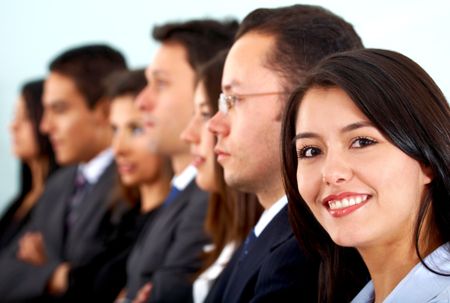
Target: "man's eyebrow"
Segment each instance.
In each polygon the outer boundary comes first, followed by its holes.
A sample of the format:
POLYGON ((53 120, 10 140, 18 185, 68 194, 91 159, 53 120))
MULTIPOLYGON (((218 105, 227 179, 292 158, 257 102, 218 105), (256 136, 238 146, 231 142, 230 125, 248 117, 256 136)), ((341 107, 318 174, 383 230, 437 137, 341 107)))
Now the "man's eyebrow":
POLYGON ((228 92, 233 90, 233 88, 241 86, 240 85, 240 83, 236 80, 232 80, 231 82, 222 86, 222 91, 224 92, 228 92))
POLYGON ((65 100, 61 99, 55 99, 46 104, 44 104, 44 107, 51 108, 59 107, 63 106, 67 106, 67 102, 65 100))
POLYGON ((159 77, 163 76, 163 77, 168 75, 168 73, 166 71, 162 70, 152 70, 151 73, 152 76, 155 77, 159 77))

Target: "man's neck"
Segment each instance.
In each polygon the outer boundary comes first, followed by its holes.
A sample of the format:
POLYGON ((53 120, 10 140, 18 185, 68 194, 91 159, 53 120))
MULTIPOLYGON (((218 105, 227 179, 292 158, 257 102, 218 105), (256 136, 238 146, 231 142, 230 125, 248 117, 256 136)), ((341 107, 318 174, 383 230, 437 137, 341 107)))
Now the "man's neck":
POLYGON ((285 192, 281 181, 277 186, 269 187, 265 188, 258 192, 256 194, 260 203, 266 211, 268 209, 285 195, 285 192))
POLYGON ((174 156, 171 158, 172 162, 172 166, 174 173, 175 176, 177 176, 182 173, 191 162, 192 161, 192 157, 190 153, 185 153, 181 154, 178 154, 174 156))

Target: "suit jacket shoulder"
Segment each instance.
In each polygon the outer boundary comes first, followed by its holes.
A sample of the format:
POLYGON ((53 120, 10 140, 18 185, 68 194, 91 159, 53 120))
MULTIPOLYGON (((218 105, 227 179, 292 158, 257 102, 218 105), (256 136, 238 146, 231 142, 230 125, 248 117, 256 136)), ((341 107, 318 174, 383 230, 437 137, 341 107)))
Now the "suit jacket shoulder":
MULTIPOLYGON (((306 258, 302 252, 294 236, 288 221, 286 206, 274 218, 255 241, 248 254, 242 261, 236 259, 224 292, 223 301, 228 303, 237 302, 311 302, 316 301, 316 291, 318 264, 306 258)), ((235 253, 240 254, 240 250, 235 253)))
POLYGON ((136 244, 128 262, 128 290, 127 297, 134 298, 138 290, 147 282, 151 281, 153 285, 150 302, 188 302, 191 298, 192 275, 201 267, 201 255, 204 246, 209 242, 204 230, 204 221, 206 214, 208 195, 197 187, 193 180, 184 191, 180 192, 176 199, 167 207, 163 208, 155 219, 151 227, 145 231, 136 244))

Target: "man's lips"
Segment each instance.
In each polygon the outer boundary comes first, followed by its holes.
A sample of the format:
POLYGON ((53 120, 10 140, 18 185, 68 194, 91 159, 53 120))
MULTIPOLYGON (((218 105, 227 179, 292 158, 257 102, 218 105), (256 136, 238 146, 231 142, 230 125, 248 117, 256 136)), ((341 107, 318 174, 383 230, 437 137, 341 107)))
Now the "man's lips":
POLYGON ((150 127, 154 127, 155 125, 155 120, 154 118, 150 116, 146 116, 146 117, 144 116, 143 120, 144 126, 150 128, 150 127))
POLYGON ((134 165, 130 163, 118 163, 117 166, 119 173, 124 174, 126 174, 132 172, 134 169, 135 165, 134 165))
POLYGON ((191 155, 193 156, 192 164, 196 167, 197 167, 197 168, 203 164, 206 160, 205 158, 199 155, 195 154, 191 155))
POLYGON ((60 145, 61 147, 62 141, 58 139, 53 139, 51 138, 50 140, 51 144, 54 149, 58 148, 60 145))
POLYGON ((154 127, 155 123, 152 121, 145 121, 144 124, 145 127, 149 128, 154 127))
POLYGON ((231 155, 229 154, 231 153, 228 153, 219 148, 215 147, 217 148, 214 148, 214 151, 217 156, 217 161, 221 162, 222 161, 231 155))

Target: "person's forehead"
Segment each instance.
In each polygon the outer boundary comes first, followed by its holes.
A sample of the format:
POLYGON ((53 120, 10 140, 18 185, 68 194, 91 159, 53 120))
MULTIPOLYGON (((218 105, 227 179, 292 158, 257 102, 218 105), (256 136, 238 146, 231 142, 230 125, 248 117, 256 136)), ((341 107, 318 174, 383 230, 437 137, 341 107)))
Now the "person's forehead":
POLYGON ((184 46, 179 43, 169 42, 171 43, 163 43, 157 51, 151 63, 147 69, 147 76, 159 76, 159 75, 163 76, 177 71, 181 68, 191 68, 188 61, 187 52, 184 46))
POLYGON ((225 92, 233 88, 238 88, 241 86, 250 86, 254 89, 263 89, 263 87, 257 87, 257 86, 274 80, 279 75, 276 71, 269 67, 268 58, 272 50, 275 40, 272 36, 255 33, 248 33, 238 39, 232 47, 226 59, 222 82, 222 87, 225 92))
POLYGON ((76 85, 75 80, 68 76, 59 73, 51 72, 45 81, 44 85, 43 98, 42 97, 43 103, 48 105, 59 102, 70 103, 86 103, 85 98, 76 85))
POLYGON ((244 35, 237 40, 232 46, 228 55, 226 59, 226 64, 231 62, 240 64, 247 63, 264 66, 267 61, 268 54, 269 54, 274 46, 275 40, 273 36, 254 32, 251 32, 244 35))

